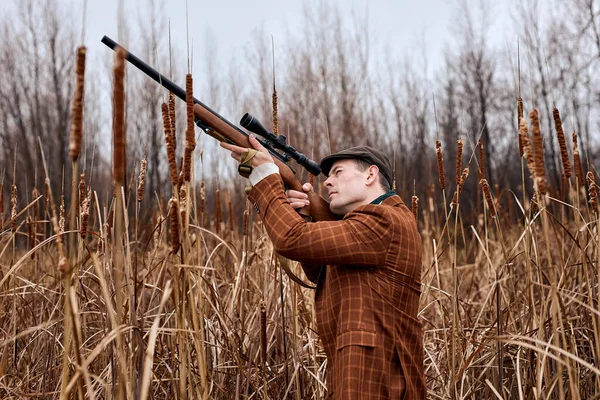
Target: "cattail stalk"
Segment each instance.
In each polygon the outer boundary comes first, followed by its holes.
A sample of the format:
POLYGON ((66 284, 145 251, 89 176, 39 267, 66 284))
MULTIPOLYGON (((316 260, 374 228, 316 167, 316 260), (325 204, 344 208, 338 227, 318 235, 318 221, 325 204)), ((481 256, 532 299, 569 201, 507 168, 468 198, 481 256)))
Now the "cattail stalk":
POLYGON ((176 161, 175 145, 173 141, 172 142, 171 124, 169 117, 169 107, 166 103, 162 103, 161 108, 162 117, 163 121, 163 128, 165 137, 165 141, 167 149, 167 154, 169 167, 169 171, 172 185, 174 191, 177 186, 178 180, 178 175, 176 161))
POLYGON ((495 205, 493 201, 491 192, 487 179, 483 178, 480 180, 480 184, 482 188, 486 202, 487 203, 491 218, 495 218, 496 216, 496 210, 495 205))
POLYGON ((38 228, 42 225, 38 223, 39 217, 39 209, 40 209, 38 200, 37 202, 36 200, 40 195, 39 191, 35 186, 32 192, 32 199, 34 203, 32 207, 33 221, 35 228, 35 233, 37 239, 37 235, 37 234, 40 230, 40 228, 38 228))
POLYGON ((594 213, 598 213, 598 187, 595 181, 594 175, 593 175, 592 171, 588 171, 586 176, 586 180, 588 184, 589 196, 590 197, 589 202, 594 213))
POLYGON ((177 141, 176 134, 176 113, 175 96, 173 92, 169 92, 168 101, 169 118, 170 124, 170 130, 171 140, 175 149, 176 147, 176 139, 177 141))
POLYGON ((86 49, 85 45, 77 48, 76 67, 76 78, 75 91, 72 103, 72 121, 69 148, 69 155, 74 163, 77 161, 81 151, 82 132, 83 120, 84 88, 84 79, 85 69, 86 49))
POLYGON ((125 91, 124 87, 125 69, 125 61, 126 51, 119 47, 115 53, 115 62, 113 70, 114 74, 114 82, 113 103, 114 107, 113 114, 113 143, 114 147, 113 156, 113 178, 116 183, 123 185, 125 181, 125 132, 124 128, 125 118, 125 91))
POLYGON ((87 195, 84 195, 82 204, 81 209, 81 221, 80 228, 79 232, 82 239, 85 239, 86 237, 88 225, 90 208, 91 196, 91 191, 92 190, 88 189, 87 195))
POLYGON ((575 175, 578 180, 578 183, 581 187, 584 183, 584 178, 583 169, 579 152, 578 147, 577 135, 576 132, 572 132, 573 146, 573 162, 575 171, 575 175))
POLYGON ((13 183, 11 187, 11 230, 14 234, 15 233, 17 228, 17 186, 13 183))
POLYGON ((461 173, 462 169, 462 155, 464 143, 461 139, 458 139, 457 144, 456 166, 456 185, 458 186, 460 182, 461 173))
POLYGON ((484 151, 483 144, 481 139, 479 139, 478 142, 479 162, 479 179, 484 179, 485 177, 485 166, 484 161, 485 163, 484 155, 484 151))
POLYGON ((232 238, 233 237, 234 227, 234 219, 232 203, 229 190, 227 192, 226 197, 227 201, 228 215, 229 229, 231 237, 232 238))
POLYGON ((182 229, 185 233, 187 226, 187 193, 186 186, 181 186, 180 190, 179 191, 179 208, 181 217, 182 229))
POLYGON ((171 227, 171 235, 172 239, 171 250, 172 253, 177 253, 180 247, 179 226, 177 213, 178 209, 178 203, 176 198, 172 197, 169 202, 169 216, 171 227))
POLYGON ((564 173, 567 179, 569 179, 571 175, 571 168, 567 149, 566 140, 562 126, 562 123, 559 111, 555 106, 553 112, 553 117, 557 134, 558 141, 561 155, 561 159, 564 173))
POLYGON ((139 178, 139 182, 137 190, 137 199, 138 203, 141 203, 143 196, 145 188, 146 174, 147 163, 146 156, 144 155, 141 161, 140 171, 139 178))
POLYGON ((418 204, 419 200, 417 196, 413 194, 412 199, 412 212, 416 221, 418 220, 418 204))
POLYGON ((76 213, 79 213, 83 204, 84 199, 86 195, 85 184, 85 172, 80 175, 80 179, 78 189, 79 199, 79 201, 75 203, 78 205, 78 210, 77 208, 76 213))
POLYGON ((46 178, 44 184, 44 213, 45 217, 50 215, 50 203, 51 197, 50 182, 48 178, 46 178))
POLYGON ((444 165, 442 149, 441 142, 440 140, 436 140, 436 151, 438 168, 439 178, 440 187, 443 191, 445 188, 445 184, 444 165))
POLYGON ((470 171, 469 167, 467 167, 463 169, 458 186, 451 201, 451 206, 457 204, 458 202, 458 197, 459 195, 462 191, 465 183, 470 171))
POLYGON ((545 175, 544 156, 543 141, 540 126, 539 116, 537 109, 533 109, 530 113, 530 118, 533 143, 533 151, 535 170, 535 180, 538 189, 543 197, 546 193, 546 184, 545 175))
POLYGON ((184 161, 183 162, 183 178, 184 182, 190 182, 191 176, 192 157, 196 144, 195 140, 194 121, 194 114, 193 107, 194 109, 193 94, 193 83, 191 74, 186 74, 186 106, 187 126, 185 136, 184 161))

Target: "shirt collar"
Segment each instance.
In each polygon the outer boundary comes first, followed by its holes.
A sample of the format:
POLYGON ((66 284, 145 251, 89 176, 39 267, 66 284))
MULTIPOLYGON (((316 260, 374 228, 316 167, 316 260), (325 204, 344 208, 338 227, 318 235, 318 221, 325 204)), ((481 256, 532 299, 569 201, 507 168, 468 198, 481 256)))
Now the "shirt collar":
POLYGON ((375 205, 380 204, 386 199, 397 194, 393 191, 388 191, 387 193, 383 194, 371 202, 370 204, 374 204, 375 205))

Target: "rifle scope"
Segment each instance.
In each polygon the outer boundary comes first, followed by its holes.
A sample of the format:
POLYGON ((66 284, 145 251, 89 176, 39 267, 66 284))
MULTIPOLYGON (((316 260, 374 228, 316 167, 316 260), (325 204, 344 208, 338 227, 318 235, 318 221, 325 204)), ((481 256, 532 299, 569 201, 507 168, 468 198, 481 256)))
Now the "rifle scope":
POLYGON ((321 172, 321 168, 319 164, 305 156, 304 154, 299 152, 293 147, 286 143, 286 137, 283 135, 276 135, 270 131, 269 131, 254 117, 251 114, 247 113, 240 119, 240 125, 250 131, 266 139, 266 140, 272 147, 282 151, 293 158, 296 162, 302 166, 310 173, 315 176, 318 176, 321 172))

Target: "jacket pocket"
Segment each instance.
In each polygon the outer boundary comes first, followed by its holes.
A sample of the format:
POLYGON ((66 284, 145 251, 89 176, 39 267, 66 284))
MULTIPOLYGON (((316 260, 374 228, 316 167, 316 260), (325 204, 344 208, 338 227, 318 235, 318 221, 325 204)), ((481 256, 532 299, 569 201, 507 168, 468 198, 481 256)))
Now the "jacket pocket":
POLYGON ((340 334, 336 339, 336 349, 339 350, 346 346, 355 345, 367 347, 376 347, 376 331, 356 330, 350 330, 340 334))

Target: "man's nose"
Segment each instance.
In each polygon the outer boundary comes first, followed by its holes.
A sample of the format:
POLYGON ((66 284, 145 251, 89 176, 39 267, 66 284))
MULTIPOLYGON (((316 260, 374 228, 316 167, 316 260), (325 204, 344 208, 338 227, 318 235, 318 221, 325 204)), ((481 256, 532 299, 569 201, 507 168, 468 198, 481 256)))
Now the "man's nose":
POLYGON ((333 185, 332 184, 330 181, 330 177, 329 177, 323 182, 325 183, 323 183, 325 187, 329 187, 333 185))

